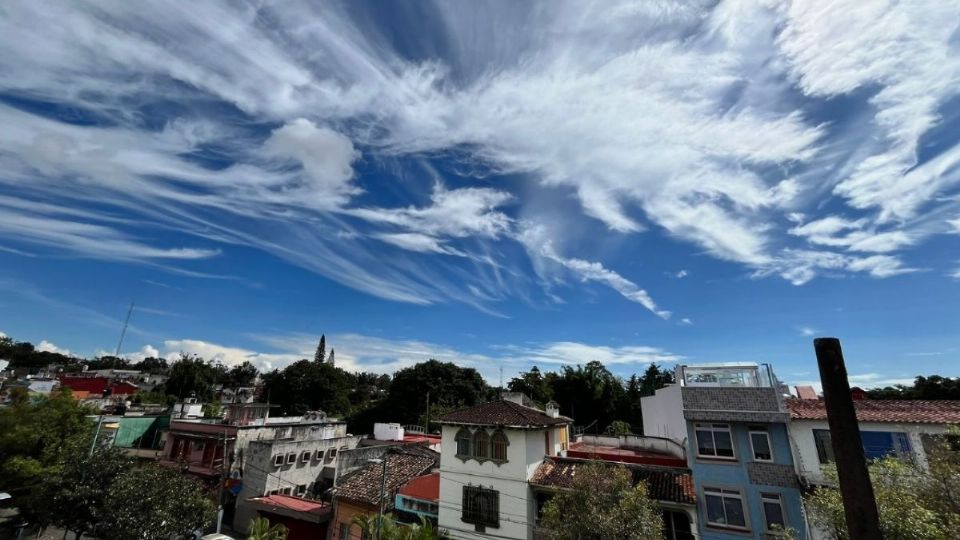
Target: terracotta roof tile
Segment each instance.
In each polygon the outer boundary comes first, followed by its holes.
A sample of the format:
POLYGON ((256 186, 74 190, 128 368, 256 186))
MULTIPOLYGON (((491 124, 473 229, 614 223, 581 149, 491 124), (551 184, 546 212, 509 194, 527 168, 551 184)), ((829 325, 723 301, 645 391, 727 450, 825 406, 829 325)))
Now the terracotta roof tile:
MULTIPOLYGON (((862 422, 926 423, 960 423, 960 401, 943 400, 858 400, 854 402, 858 420, 862 422)), ((817 399, 787 399, 786 404, 793 420, 826 420, 827 416, 824 401, 817 399)))
POLYGON ((438 471, 427 475, 417 477, 404 484, 399 490, 399 494, 422 500, 435 501, 439 500, 439 484, 440 480, 438 471))
MULTIPOLYGON (((428 474, 439 465, 439 453, 420 447, 398 447, 390 451, 387 456, 386 509, 392 509, 395 494, 399 488, 418 476, 428 474)), ((371 463, 343 477, 336 489, 336 498, 339 499, 376 505, 380 502, 383 474, 382 464, 371 463)))
POLYGON ((457 410, 441 416, 437 423, 451 424, 509 426, 516 427, 544 427, 572 423, 572 419, 562 416, 552 417, 542 411, 515 403, 511 401, 497 400, 457 410))
MULTIPOLYGON (((685 468, 673 468, 629 465, 625 467, 632 473, 634 485, 642 481, 647 483, 650 497, 657 500, 689 504, 695 504, 696 500, 691 471, 685 468)), ((570 488, 577 468, 589 462, 582 460, 554 457, 545 459, 543 463, 539 465, 530 482, 538 486, 565 489, 570 488)), ((625 466, 611 463, 610 466, 625 466)))

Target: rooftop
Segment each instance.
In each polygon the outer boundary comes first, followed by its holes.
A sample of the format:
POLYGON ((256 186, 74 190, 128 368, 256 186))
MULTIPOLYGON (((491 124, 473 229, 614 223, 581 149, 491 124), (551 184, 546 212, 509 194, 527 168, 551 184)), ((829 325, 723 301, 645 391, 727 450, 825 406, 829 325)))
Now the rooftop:
POLYGON ((307 514, 313 519, 319 521, 332 515, 332 505, 326 502, 279 494, 275 494, 267 496, 250 498, 248 501, 260 509, 268 512, 277 513, 284 515, 299 514, 307 514))
MULTIPOLYGON (((439 465, 439 453, 422 447, 412 446, 394 448, 387 455, 386 504, 388 508, 392 507, 394 495, 399 488, 419 476, 429 473, 439 465)), ((379 505, 383 475, 383 467, 381 463, 369 463, 363 467, 344 476, 337 487, 335 496, 337 499, 374 505, 379 505)))
POLYGON ((414 478, 404 485, 398 491, 399 494, 412 498, 428 501, 439 501, 439 488, 440 476, 438 472, 428 474, 414 478))
MULTIPOLYGON (((685 504, 697 504, 692 477, 692 473, 689 469, 630 465, 624 465, 630 471, 634 485, 642 481, 647 484, 649 496, 654 499, 685 504)), ((537 486, 560 489, 571 489, 577 468, 589 463, 587 460, 555 457, 548 457, 539 465, 530 482, 537 486)))
MULTIPOLYGON (((960 401, 946 400, 854 400, 858 420, 862 422, 922 423, 960 423, 960 401)), ((825 403, 819 399, 794 399, 785 400, 792 419, 799 420, 827 420, 825 403)))
POLYGON ((675 377, 681 386, 690 387, 776 387, 776 380, 768 364, 736 363, 713 363, 711 364, 687 365, 678 365, 675 369, 675 377))
POLYGON ((502 426, 525 428, 554 426, 572 423, 572 419, 562 416, 552 417, 545 412, 510 401, 497 400, 457 410, 441 416, 437 422, 443 424, 467 425, 502 426))
POLYGON ((586 442, 576 442, 571 444, 567 452, 568 456, 574 458, 595 459, 626 463, 658 465, 672 467, 686 467, 686 460, 670 453, 647 449, 599 444, 593 444, 586 442))
POLYGON ((104 377, 61 377, 60 382, 61 386, 68 388, 72 391, 82 391, 94 394, 102 395, 105 390, 110 389, 113 395, 127 395, 136 393, 138 389, 136 385, 125 382, 115 382, 114 380, 104 377))

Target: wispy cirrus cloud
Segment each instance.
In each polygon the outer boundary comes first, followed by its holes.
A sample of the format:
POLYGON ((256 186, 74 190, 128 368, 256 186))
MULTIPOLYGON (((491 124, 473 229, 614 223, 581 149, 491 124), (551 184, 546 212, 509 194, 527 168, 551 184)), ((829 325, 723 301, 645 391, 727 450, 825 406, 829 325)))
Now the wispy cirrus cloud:
POLYGON ((959 8, 948 2, 835 2, 827 6, 724 3, 484 4, 467 11, 447 4, 426 6, 408 41, 394 41, 389 11, 373 14, 341 5, 291 1, 260 5, 213 2, 187 9, 175 3, 21 3, 5 7, 0 22, 0 169, 0 196, 49 207, 41 219, 11 204, 0 208, 0 235, 75 255, 156 264, 188 271, 232 245, 250 246, 374 296, 410 303, 462 302, 493 312, 503 297, 529 298, 532 282, 545 286, 541 298, 554 299, 568 280, 607 287, 663 318, 669 314, 634 277, 610 262, 582 255, 590 246, 568 240, 561 231, 603 227, 609 237, 669 236, 715 258, 739 264, 756 277, 780 276, 799 286, 820 275, 860 274, 882 279, 917 271, 905 253, 953 227, 943 215, 955 216, 960 172, 958 136, 942 127, 959 115, 952 103, 960 87, 960 57, 953 53, 959 8), (579 214, 533 202, 550 197, 577 201, 579 214), (441 172, 422 165, 431 159, 449 165, 441 172), (848 113, 829 114, 841 98, 848 113), (525 262, 505 253, 527 253, 525 262))

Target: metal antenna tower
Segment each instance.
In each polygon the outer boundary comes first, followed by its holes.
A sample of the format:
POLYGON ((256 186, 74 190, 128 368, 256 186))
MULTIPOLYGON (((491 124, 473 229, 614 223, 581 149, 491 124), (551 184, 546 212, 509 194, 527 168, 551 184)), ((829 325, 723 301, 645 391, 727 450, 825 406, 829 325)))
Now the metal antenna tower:
POLYGON ((132 299, 122 328, 122 329, 118 344, 116 348, 114 356, 119 358, 119 356, 122 345, 134 307, 134 302, 132 299))

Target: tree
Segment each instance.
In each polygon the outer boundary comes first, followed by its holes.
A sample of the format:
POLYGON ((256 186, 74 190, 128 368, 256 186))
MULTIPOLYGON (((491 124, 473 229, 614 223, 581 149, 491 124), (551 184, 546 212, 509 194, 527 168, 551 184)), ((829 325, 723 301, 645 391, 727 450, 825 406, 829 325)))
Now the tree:
POLYGON ((529 371, 521 373, 519 377, 511 379, 507 384, 508 388, 511 392, 521 392, 540 404, 545 404, 553 398, 553 392, 547 381, 541 373, 538 367, 534 365, 529 371))
POLYGON ((288 535, 288 529, 282 524, 271 526, 268 519, 260 517, 252 520, 248 540, 286 540, 288 535))
POLYGON ((960 377, 953 378, 936 375, 917 376, 912 386, 903 385, 899 384, 878 389, 867 390, 867 396, 872 399, 912 399, 935 400, 960 400, 960 377))
POLYGON ((269 396, 271 402, 280 406, 280 413, 299 415, 311 410, 321 410, 333 415, 350 413, 350 395, 355 385, 355 376, 329 364, 313 362, 305 359, 292 363, 282 371, 276 370, 263 376, 265 395, 269 396))
POLYGON ((597 433, 619 417, 618 405, 622 404, 624 392, 622 382, 599 362, 592 361, 583 366, 564 366, 559 374, 548 373, 546 378, 552 389, 555 400, 559 402, 562 411, 572 416, 579 425, 594 426, 597 433))
POLYGON ((182 399, 193 395, 199 399, 204 401, 212 399, 214 386, 219 378, 222 367, 218 367, 198 357, 192 357, 182 353, 180 359, 171 365, 169 371, 169 377, 164 386, 165 393, 182 399))
POLYGON ((151 464, 138 468, 132 469, 120 476, 110 488, 99 520, 98 533, 103 540, 127 540, 133 538, 141 540, 166 540, 183 537, 211 522, 215 516, 214 504, 196 481, 174 470, 151 464))
POLYGON ((72 441, 64 448, 60 459, 55 466, 47 469, 40 484, 27 499, 30 512, 39 517, 41 523, 55 525, 67 531, 75 532, 76 538, 81 538, 85 532, 93 530, 97 522, 98 514, 104 510, 107 495, 116 479, 134 465, 121 449, 110 446, 99 446, 92 450, 85 437, 72 441))
POLYGON ((335 366, 335 349, 331 347, 331 350, 326 362, 333 366, 335 366))
POLYGON ((244 362, 231 368, 226 374, 224 382, 225 386, 233 388, 246 387, 252 386, 259 374, 257 369, 249 360, 244 362))
POLYGON ((627 422, 619 420, 615 420, 609 425, 605 431, 606 434, 617 436, 628 435, 632 433, 631 425, 627 422))
POLYGON ((419 524, 406 525, 398 524, 392 514, 388 514, 382 517, 371 515, 360 515, 353 518, 351 524, 361 528, 361 538, 378 538, 382 540, 439 540, 440 534, 429 521, 421 516, 419 524))
POLYGON ((474 368, 463 368, 449 362, 440 362, 432 359, 400 370, 394 374, 385 403, 385 413, 390 415, 390 421, 406 424, 414 424, 426 408, 426 389, 430 392, 431 404, 441 407, 460 407, 474 405, 483 400, 489 388, 479 373, 474 368))
POLYGON ((207 419, 215 419, 223 417, 223 409, 222 404, 217 400, 207 403, 203 404, 201 410, 202 408, 203 417, 207 419))
MULTIPOLYGON (((912 461, 890 457, 870 463, 870 474, 880 517, 880 524, 885 540, 944 540, 960 538, 960 457, 950 443, 957 436, 955 432, 937 440, 928 453, 928 469, 912 461)), ((844 540, 848 538, 842 500, 839 490, 836 468, 829 468, 825 471, 828 485, 818 487, 806 499, 813 523, 836 539, 844 540)))
POLYGON ((92 412, 74 400, 69 391, 59 391, 35 401, 26 400, 17 402, 8 407, 0 407, 0 491, 22 491, 24 487, 36 484, 50 468, 56 466, 60 461, 59 450, 67 447, 74 441, 90 441, 94 428, 87 416, 92 412))
POLYGON ((314 362, 318 363, 322 363, 326 360, 325 345, 325 335, 321 335, 321 337, 317 347, 314 358, 314 362))
POLYGON ((580 466, 573 478, 571 489, 558 493, 544 506, 542 522, 550 537, 558 540, 603 539, 609 538, 647 540, 662 538, 663 523, 657 504, 648 497, 646 485, 643 481, 632 486, 632 476, 624 466, 590 462, 580 466))
POLYGON ((148 357, 138 363, 133 365, 134 368, 146 373, 153 374, 158 374, 165 373, 168 369, 168 365, 166 359, 152 357, 148 357))

